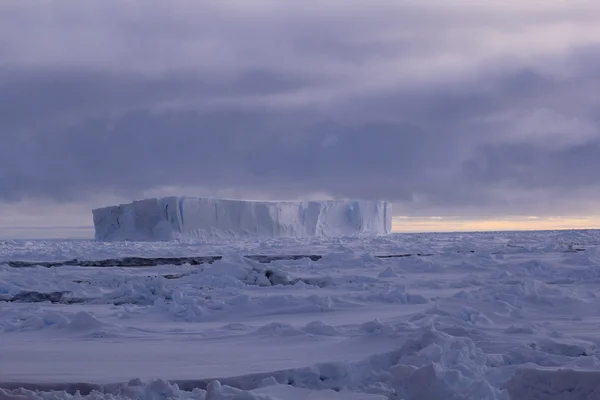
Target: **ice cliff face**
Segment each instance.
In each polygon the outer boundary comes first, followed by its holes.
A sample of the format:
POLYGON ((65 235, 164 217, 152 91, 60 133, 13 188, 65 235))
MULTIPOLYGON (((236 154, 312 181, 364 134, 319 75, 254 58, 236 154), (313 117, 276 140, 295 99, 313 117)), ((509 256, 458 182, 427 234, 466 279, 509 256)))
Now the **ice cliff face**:
POLYGON ((336 236, 366 234, 386 234, 391 232, 391 203, 382 201, 348 200, 334 201, 266 202, 183 197, 167 197, 141 200, 126 204, 101 208, 92 210, 96 240, 140 240, 144 241, 176 239, 182 237, 217 237, 221 236, 238 237, 285 237, 336 236))

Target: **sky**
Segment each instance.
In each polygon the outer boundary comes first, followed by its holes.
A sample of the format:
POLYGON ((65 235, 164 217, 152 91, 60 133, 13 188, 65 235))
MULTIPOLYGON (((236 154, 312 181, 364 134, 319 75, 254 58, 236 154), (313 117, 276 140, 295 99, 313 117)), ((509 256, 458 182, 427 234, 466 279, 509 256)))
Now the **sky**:
POLYGON ((394 202, 395 229, 404 231, 584 228, 600 227, 600 3, 595 0, 502 0, 380 0, 248 1, 62 0, 21 0, 0 3, 0 237, 54 235, 49 228, 71 230, 66 235, 89 235, 92 208, 146 197, 176 195, 263 199, 318 199, 341 198, 385 199, 394 202))

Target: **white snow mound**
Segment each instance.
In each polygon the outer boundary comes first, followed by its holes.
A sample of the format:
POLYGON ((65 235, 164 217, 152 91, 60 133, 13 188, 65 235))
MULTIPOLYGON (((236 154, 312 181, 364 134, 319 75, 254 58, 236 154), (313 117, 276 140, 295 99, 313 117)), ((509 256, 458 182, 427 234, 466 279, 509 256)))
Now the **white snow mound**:
POLYGON ((391 232, 391 203, 383 201, 354 200, 306 201, 293 201, 271 202, 183 197, 167 197, 139 200, 131 203, 94 209, 93 216, 96 239, 105 241, 120 240, 137 240, 142 241, 171 240, 183 237, 291 237, 328 236, 346 236, 368 234, 387 234, 391 232))

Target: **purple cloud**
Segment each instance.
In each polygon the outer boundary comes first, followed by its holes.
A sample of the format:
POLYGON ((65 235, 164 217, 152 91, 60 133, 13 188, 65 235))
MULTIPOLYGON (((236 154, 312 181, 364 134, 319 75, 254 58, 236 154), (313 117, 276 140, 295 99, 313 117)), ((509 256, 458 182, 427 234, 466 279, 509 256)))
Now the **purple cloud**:
POLYGON ((110 195, 137 197, 170 189, 205 195, 231 193, 272 198, 312 196, 316 193, 334 197, 386 198, 395 201, 399 213, 419 215, 565 214, 577 209, 593 211, 600 189, 595 173, 600 167, 600 78, 600 33, 596 23, 600 9, 595 3, 583 1, 553 3, 541 10, 532 2, 475 3, 382 1, 374 5, 356 1, 284 4, 270 1, 215 3, 129 1, 40 3, 24 2, 0 4, 0 133, 0 203, 33 200, 84 202, 110 195))

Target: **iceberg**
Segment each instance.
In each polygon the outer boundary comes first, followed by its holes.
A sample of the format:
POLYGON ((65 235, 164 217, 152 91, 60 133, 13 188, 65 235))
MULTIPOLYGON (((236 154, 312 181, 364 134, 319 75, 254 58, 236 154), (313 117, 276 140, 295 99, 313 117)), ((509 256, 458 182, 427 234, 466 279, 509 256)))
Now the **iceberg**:
POLYGON ((387 234, 391 232, 391 203, 384 201, 360 200, 294 201, 255 201, 186 197, 165 197, 137 200, 130 203, 92 209, 96 240, 105 241, 125 240, 136 241, 165 241, 184 238, 257 237, 261 238, 278 237, 294 237, 372 235, 387 234))

